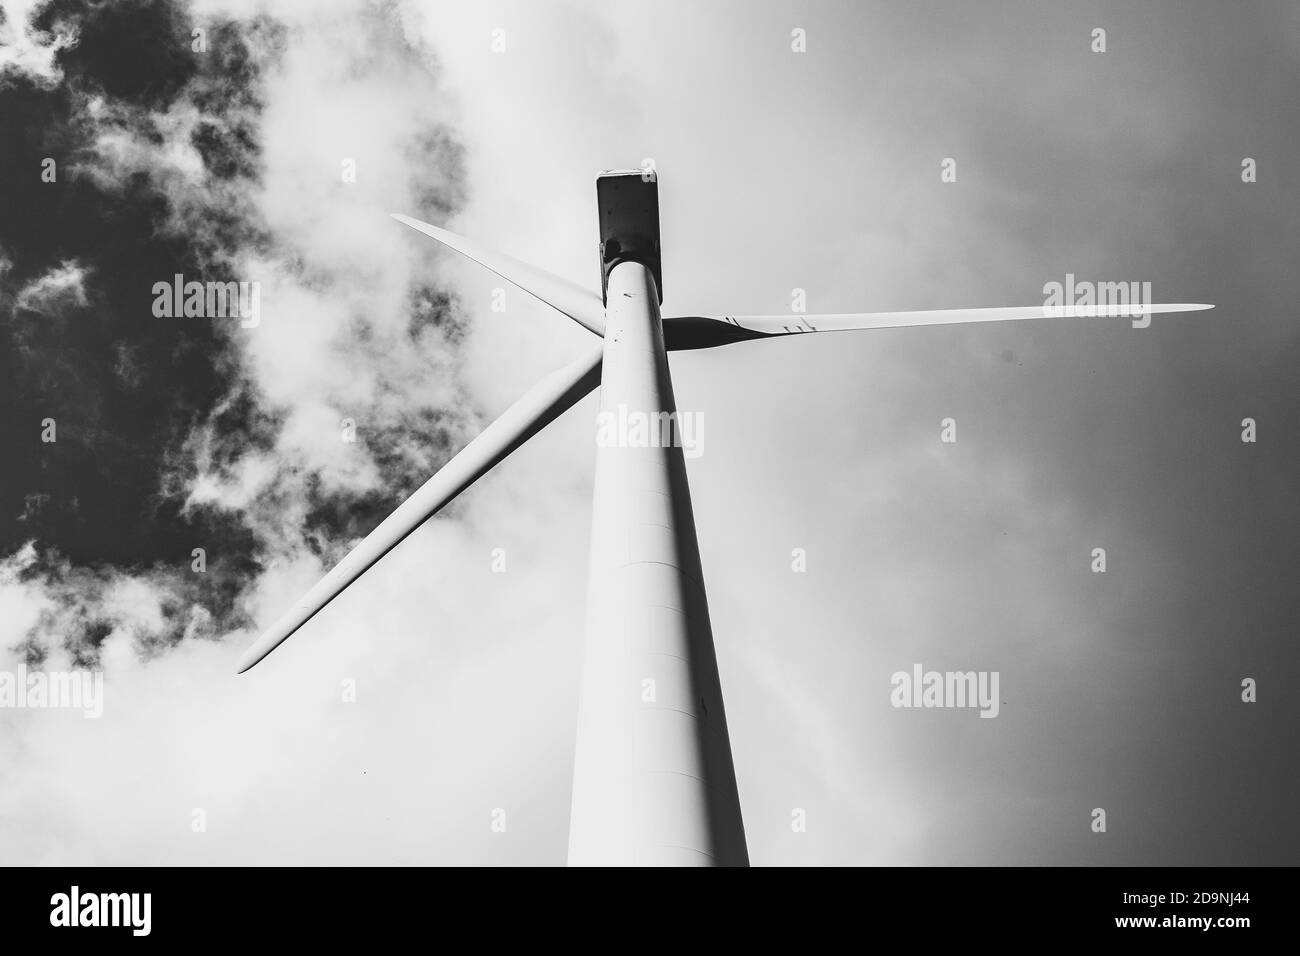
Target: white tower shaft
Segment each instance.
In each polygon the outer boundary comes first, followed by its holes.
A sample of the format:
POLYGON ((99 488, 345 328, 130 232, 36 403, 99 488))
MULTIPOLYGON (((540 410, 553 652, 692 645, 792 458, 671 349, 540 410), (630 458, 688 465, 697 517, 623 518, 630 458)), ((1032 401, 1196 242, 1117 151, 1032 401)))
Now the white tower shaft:
POLYGON ((569 851, 570 865, 747 865, 748 859, 682 449, 678 441, 665 442, 664 416, 672 415, 672 437, 679 436, 654 278, 639 262, 617 264, 609 276, 600 404, 601 417, 628 428, 606 428, 596 458, 586 642, 576 748, 569 851))

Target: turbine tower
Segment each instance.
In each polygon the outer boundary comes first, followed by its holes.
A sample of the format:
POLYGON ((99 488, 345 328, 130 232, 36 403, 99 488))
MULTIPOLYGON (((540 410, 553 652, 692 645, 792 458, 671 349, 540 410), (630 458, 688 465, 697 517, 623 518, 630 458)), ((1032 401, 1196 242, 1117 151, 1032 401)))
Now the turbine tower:
POLYGON ((657 177, 652 170, 602 172, 597 179, 601 274, 600 294, 429 224, 395 213, 393 218, 470 258, 566 315, 602 340, 576 360, 539 381, 361 541, 341 562, 248 648, 237 665, 240 674, 253 667, 410 533, 537 432, 599 386, 601 419, 650 423, 646 440, 600 441, 596 456, 584 659, 576 745, 568 860, 571 865, 745 865, 749 864, 667 353, 801 333, 1020 320, 1062 316, 1135 316, 1212 308, 1201 304, 1074 305, 846 314, 660 318, 663 294, 657 177))

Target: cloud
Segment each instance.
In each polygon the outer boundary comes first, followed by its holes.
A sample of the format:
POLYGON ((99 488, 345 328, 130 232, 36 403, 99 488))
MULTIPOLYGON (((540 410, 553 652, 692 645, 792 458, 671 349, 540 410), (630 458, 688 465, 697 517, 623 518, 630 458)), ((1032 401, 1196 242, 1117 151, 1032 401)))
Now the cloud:
POLYGON ((88 303, 85 287, 87 270, 72 259, 63 262, 19 289, 15 295, 13 307, 16 311, 42 312, 71 307, 85 307, 88 303))
POLYGON ((5 0, 0 6, 0 88, 17 76, 46 88, 54 86, 61 78, 61 71, 56 63, 59 52, 75 46, 77 38, 76 28, 63 19, 56 19, 48 29, 41 29, 33 23, 34 16, 45 4, 40 0, 5 0))
MULTIPOLYGON (((345 791, 368 782, 353 762, 362 753, 388 792, 412 794, 409 813, 425 807, 415 795, 446 787, 443 774, 477 775, 506 795, 467 790, 452 799, 460 809, 420 840, 375 842, 359 828, 344 853, 355 860, 411 861, 421 845, 472 859, 460 816, 539 803, 521 796, 536 774, 514 775, 572 733, 547 730, 570 719, 568 700, 535 679, 540 664, 572 655, 573 613, 528 614, 499 599, 500 577, 458 578, 466 555, 509 549, 514 587, 577 607, 582 585, 563 570, 581 561, 586 538, 569 520, 575 491, 535 444, 510 463, 541 503, 490 479, 474 492, 481 510, 464 522, 452 512, 421 531, 304 632, 292 666, 318 690, 285 693, 283 655, 237 681, 231 673, 234 652, 476 431, 481 398, 462 381, 460 356, 472 325, 423 243, 387 218, 394 209, 442 222, 464 201, 463 153, 447 123, 431 54, 408 37, 393 8, 361 2, 262 9, 256 5, 135 3, 74 8, 80 43, 57 60, 64 80, 53 87, 21 82, 5 92, 15 113, 58 117, 58 123, 23 127, 58 157, 58 183, 20 195, 0 246, 13 252, 7 277, 49 308, 4 327, 22 361, 10 383, 16 456, 4 504, 23 516, 0 544, 0 667, 102 668, 109 701, 94 728, 44 712, 7 712, 3 761, 22 784, 6 793, 4 818, 37 821, 34 829, 0 835, 17 859, 50 862, 168 858, 195 805, 213 810, 215 840, 184 845, 187 859, 278 860, 294 849, 270 837, 293 819, 303 824, 302 780, 332 777, 345 791), (255 329, 212 319, 155 319, 150 308, 154 282, 188 278, 259 282, 264 315, 255 329), (485 705, 500 717, 480 724, 501 752, 499 771, 481 774, 479 735, 464 735, 459 715, 485 705), (295 735, 302 763, 275 783, 267 774, 289 758, 259 749, 264 729, 295 735), (442 763, 411 760, 403 726, 430 740, 442 763), (208 27, 208 53, 177 56, 196 17, 208 27), (521 734, 506 701, 530 703, 545 719, 521 734), (95 779, 96 801, 48 798, 84 778, 95 779), (344 677, 359 680, 361 707, 342 707, 337 688, 344 677), (59 440, 42 444, 33 423, 55 418, 59 440), (146 798, 136 777, 116 767, 149 768, 146 798), (352 714, 365 714, 370 731, 360 738, 352 714), (147 59, 148 69, 132 73, 131 56, 147 59)), ((522 841, 552 859, 562 844, 542 833, 522 841)), ((568 786, 563 774, 544 802, 562 814, 568 786)), ((316 832, 328 831, 335 810, 322 803, 316 832)))
MULTIPOLYGON (((458 382, 455 347, 465 331, 453 300, 433 279, 425 257, 385 215, 393 207, 441 218, 460 198, 460 153, 428 91, 436 77, 423 54, 407 43, 391 10, 363 3, 299 8, 282 21, 255 11, 235 20, 221 4, 189 10, 160 2, 62 7, 81 42, 57 54, 62 84, 16 83, 3 93, 19 112, 43 102, 57 119, 52 127, 19 127, 53 145, 60 175, 39 188, 10 221, 12 338, 25 377, 15 421, 57 421, 57 442, 16 441, 20 457, 7 492, 24 517, 8 548, 33 541, 52 585, 91 561, 104 570, 150 581, 163 607, 144 643, 172 642, 193 632, 197 613, 220 630, 247 625, 240 598, 259 573, 260 562, 307 552, 327 564, 430 474, 471 431, 477 415, 458 382), (219 319, 157 319, 149 309, 154 285, 174 278, 256 283, 264 316, 255 329, 219 319), (188 568, 195 546, 213 555, 206 584, 188 568), (207 51, 189 51, 190 24, 205 23, 207 51), (135 513, 137 537, 123 543, 113 526, 135 513), (98 480, 74 463, 94 457, 98 480), (356 180, 341 175, 343 164, 356 162, 356 180)), ((72 642, 93 658, 103 633, 49 628, 26 643, 72 642)), ((101 589, 86 589, 82 617, 114 616, 101 589)))

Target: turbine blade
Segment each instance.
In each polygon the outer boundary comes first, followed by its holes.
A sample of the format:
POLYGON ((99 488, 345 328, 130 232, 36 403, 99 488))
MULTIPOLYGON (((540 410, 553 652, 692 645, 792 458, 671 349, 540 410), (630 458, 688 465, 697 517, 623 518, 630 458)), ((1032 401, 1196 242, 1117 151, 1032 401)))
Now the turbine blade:
POLYGON ((383 521, 306 594, 247 649, 238 663, 238 673, 243 673, 258 663, 402 540, 486 472, 599 385, 602 348, 597 346, 578 360, 544 377, 486 428, 383 521))
POLYGON ((1214 305, 1195 303, 1085 306, 1039 306, 810 315, 804 314, 668 318, 663 323, 666 347, 670 350, 708 348, 752 339, 812 332, 825 332, 1009 321, 1064 317, 1141 317, 1156 313, 1170 313, 1211 309, 1214 305))
POLYGON ((481 245, 471 240, 432 225, 401 214, 391 213, 392 218, 428 236, 479 263, 503 278, 566 315, 591 332, 603 336, 605 308, 601 296, 570 281, 481 245))

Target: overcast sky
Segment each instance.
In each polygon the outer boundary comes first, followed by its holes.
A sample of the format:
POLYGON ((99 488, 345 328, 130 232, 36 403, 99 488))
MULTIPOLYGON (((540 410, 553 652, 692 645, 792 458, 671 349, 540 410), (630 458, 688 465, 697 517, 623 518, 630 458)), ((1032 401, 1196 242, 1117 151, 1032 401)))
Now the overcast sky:
POLYGON ((782 313, 802 288, 811 312, 1039 304, 1052 280, 1149 281, 1156 301, 1215 303, 1213 311, 1154 317, 1150 328, 1085 319, 806 336, 672 356, 678 405, 705 418, 703 454, 688 465, 750 855, 754 864, 1295 864, 1298 745, 1297 299, 1300 12, 1294 3, 608 3, 126 2, 107 6, 5 0, 0 35, 0 366, 0 670, 98 668, 105 673, 104 715, 0 708, 0 862, 50 864, 417 863, 558 865, 565 860, 585 585, 596 400, 590 397, 410 538, 252 673, 233 676, 238 653, 336 559, 536 378, 576 356, 590 334, 514 289, 493 313, 494 277, 388 219, 393 210, 430 220, 598 289, 594 173, 654 161, 660 174, 665 314, 782 313), (261 323, 154 318, 151 287, 175 275, 261 282, 261 323), (913 668, 1000 672, 999 715, 891 707, 891 674, 913 668), (58 421, 58 443, 40 441, 44 418, 58 421), (1242 679, 1258 680, 1258 702, 1241 701, 1242 679), (956 420, 957 442, 940 442, 942 419, 956 420), (1106 549, 1107 573, 1091 572, 1093 548, 1106 549), (57 182, 40 181, 43 158, 56 159, 57 182), (193 27, 206 29, 206 52, 190 51, 193 27))

